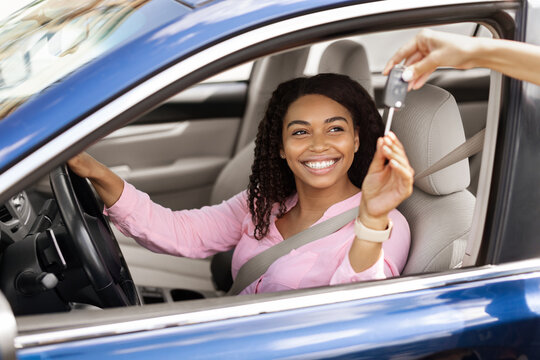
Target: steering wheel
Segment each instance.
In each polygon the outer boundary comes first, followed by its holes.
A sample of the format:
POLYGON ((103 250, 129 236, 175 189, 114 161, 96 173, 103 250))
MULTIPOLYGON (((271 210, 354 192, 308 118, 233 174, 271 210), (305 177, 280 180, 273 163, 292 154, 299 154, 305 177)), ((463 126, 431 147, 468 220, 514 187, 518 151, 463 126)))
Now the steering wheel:
POLYGON ((91 284, 98 297, 102 307, 113 307, 135 305, 140 305, 140 298, 117 241, 107 221, 103 215, 89 182, 75 174, 65 164, 50 172, 50 182, 61 215, 72 241, 74 249, 91 284))

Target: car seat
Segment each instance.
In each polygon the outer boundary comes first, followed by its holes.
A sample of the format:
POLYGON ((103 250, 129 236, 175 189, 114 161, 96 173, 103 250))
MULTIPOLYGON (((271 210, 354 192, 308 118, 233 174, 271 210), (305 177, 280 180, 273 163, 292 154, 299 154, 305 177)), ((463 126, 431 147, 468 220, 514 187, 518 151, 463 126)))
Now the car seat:
MULTIPOLYGON (((412 242, 409 256, 403 274, 412 274, 447 270, 459 266, 465 251, 470 230, 475 202, 475 197, 467 190, 470 180, 468 160, 465 159, 415 182, 413 194, 398 207, 410 224, 412 242)), ((453 96, 445 90, 431 85, 425 85, 419 90, 408 93, 404 108, 396 113, 391 128, 404 145, 411 165, 417 173, 427 168, 465 141, 465 135, 459 109, 453 96)))
POLYGON ((236 153, 242 149, 256 137, 259 122, 264 115, 265 110, 272 93, 280 83, 303 75, 309 52, 309 47, 305 47, 292 50, 260 59, 255 61, 250 78, 247 99, 247 104, 243 119, 242 127, 237 144, 236 153))
POLYGON ((340 40, 332 43, 325 49, 321 56, 318 69, 319 73, 337 73, 347 75, 354 80, 360 83, 373 99, 374 91, 372 84, 371 75, 367 54, 363 45, 351 40, 340 40))

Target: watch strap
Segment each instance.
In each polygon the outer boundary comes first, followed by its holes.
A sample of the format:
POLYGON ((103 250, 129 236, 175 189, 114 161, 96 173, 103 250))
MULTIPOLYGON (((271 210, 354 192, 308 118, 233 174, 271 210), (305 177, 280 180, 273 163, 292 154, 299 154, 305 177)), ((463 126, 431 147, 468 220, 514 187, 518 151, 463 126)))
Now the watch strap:
POLYGON ((386 230, 375 230, 367 227, 360 221, 356 218, 354 225, 355 236, 359 239, 368 241, 373 242, 381 243, 385 241, 390 237, 393 226, 392 222, 390 219, 386 230))

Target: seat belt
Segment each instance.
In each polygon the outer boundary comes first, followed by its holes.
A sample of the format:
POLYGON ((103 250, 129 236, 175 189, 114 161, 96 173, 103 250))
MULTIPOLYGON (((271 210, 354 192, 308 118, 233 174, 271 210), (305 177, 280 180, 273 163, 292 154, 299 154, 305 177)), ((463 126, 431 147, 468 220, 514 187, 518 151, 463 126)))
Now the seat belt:
POLYGON ((358 213, 358 207, 355 207, 320 223, 312 226, 286 239, 255 256, 248 261, 241 267, 231 288, 227 295, 237 295, 248 286, 263 275, 271 265, 278 259, 291 251, 318 239, 322 238, 335 232, 347 224, 355 219, 358 213))
MULTIPOLYGON (((358 213, 358 206, 318 224, 310 227, 297 234, 290 237, 258 254, 245 263, 240 269, 232 286, 227 295, 237 295, 248 286, 263 275, 274 262, 291 251, 309 243, 324 237, 333 233, 355 219, 358 213)), ((415 176, 415 181, 432 174, 464 159, 476 154, 482 150, 485 133, 485 128, 477 133, 432 165, 415 176)))
POLYGON ((485 128, 478 132, 438 161, 426 169, 417 174, 414 178, 415 181, 430 175, 451 165, 478 153, 482 150, 485 136, 485 128))

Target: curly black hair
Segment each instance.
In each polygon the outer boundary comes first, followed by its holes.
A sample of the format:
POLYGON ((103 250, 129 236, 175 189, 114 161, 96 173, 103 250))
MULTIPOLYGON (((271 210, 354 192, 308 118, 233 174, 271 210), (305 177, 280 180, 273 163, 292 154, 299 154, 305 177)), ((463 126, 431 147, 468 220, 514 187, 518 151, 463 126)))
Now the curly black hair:
POLYGON ((284 160, 280 156, 280 150, 282 146, 282 132, 283 120, 291 104, 302 96, 312 94, 323 95, 339 103, 347 109, 352 116, 355 128, 359 135, 360 144, 348 173, 349 178, 354 185, 360 188, 376 149, 377 138, 383 135, 383 125, 381 117, 373 100, 365 89, 357 82, 344 75, 327 73, 309 77, 294 78, 279 85, 270 98, 265 115, 259 126, 255 143, 254 160, 248 188, 248 204, 255 228, 254 237, 259 240, 265 237, 268 232, 270 215, 274 204, 278 204, 278 217, 284 216, 286 209, 285 202, 296 190, 294 175, 284 160))

